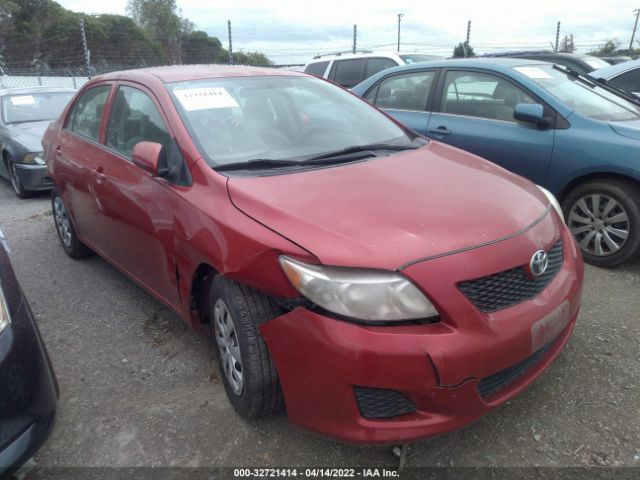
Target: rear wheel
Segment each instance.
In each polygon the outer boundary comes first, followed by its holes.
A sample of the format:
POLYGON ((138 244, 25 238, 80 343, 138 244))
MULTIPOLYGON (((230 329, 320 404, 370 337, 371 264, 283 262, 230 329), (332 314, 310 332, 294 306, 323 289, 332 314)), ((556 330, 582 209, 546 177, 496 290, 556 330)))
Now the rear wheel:
POLYGON ((76 231, 68 214, 62 198, 56 190, 52 191, 52 208, 56 230, 65 253, 70 257, 76 259, 83 258, 91 254, 91 250, 77 237, 76 231))
POLYGON ((24 189, 22 183, 18 174, 18 171, 13 160, 10 156, 7 156, 5 160, 7 171, 8 171, 12 187, 17 197, 22 199, 26 198, 30 196, 30 192, 24 189))
POLYGON ((637 256, 640 252, 640 193, 637 186, 629 182, 618 180, 599 180, 582 184, 570 192, 563 201, 563 209, 565 213, 567 225, 576 239, 586 262, 601 267, 611 267, 619 265, 637 256))
POLYGON ((236 411, 246 418, 255 418, 269 415, 280 411, 284 406, 284 400, 275 366, 258 329, 259 325, 279 315, 281 311, 271 299, 252 289, 218 275, 212 283, 209 300, 211 328, 217 354, 219 368, 228 398, 236 411))

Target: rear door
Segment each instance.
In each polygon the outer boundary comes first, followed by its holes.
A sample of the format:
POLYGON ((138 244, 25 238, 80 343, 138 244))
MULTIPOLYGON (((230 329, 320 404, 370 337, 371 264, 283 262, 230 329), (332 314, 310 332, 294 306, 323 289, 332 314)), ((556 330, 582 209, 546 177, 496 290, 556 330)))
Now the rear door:
POLYGON ((94 195, 94 186, 96 178, 101 175, 101 162, 108 154, 100 144, 101 135, 103 130, 103 113, 112 87, 111 83, 91 87, 82 93, 77 99, 67 118, 64 126, 58 136, 58 143, 53 146, 56 159, 54 163, 56 181, 66 206, 70 212, 76 229, 81 238, 94 248, 100 249, 102 239, 97 233, 99 226, 95 208, 94 195))
MULTIPOLYGON (((456 69, 443 71, 436 95, 435 107, 430 117, 427 132, 429 137, 476 154, 540 184, 545 183, 553 148, 555 130, 551 128, 542 128, 517 122, 513 117, 514 107, 520 103, 542 103, 529 92, 506 77, 487 71, 456 69)), ((545 105, 545 115, 555 119, 555 112, 545 105)))
POLYGON ((384 110, 403 124, 420 134, 425 135, 430 115, 429 110, 435 88, 438 69, 431 69, 391 75, 380 80, 364 97, 369 102, 384 110))

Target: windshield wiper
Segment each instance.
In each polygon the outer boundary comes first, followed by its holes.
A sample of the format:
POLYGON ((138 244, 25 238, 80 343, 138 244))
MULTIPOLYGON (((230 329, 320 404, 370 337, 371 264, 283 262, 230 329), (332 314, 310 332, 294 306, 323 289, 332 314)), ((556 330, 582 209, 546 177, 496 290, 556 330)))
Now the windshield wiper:
POLYGON ((572 69, 554 64, 553 68, 575 78, 585 84, 592 88, 599 87, 624 98, 629 101, 637 105, 640 105, 640 99, 632 93, 626 90, 610 84, 607 80, 594 77, 590 75, 581 73, 572 69))
POLYGON ((217 171, 222 171, 246 169, 263 169, 295 166, 328 165, 353 162, 367 158, 376 156, 375 151, 383 150, 392 151, 398 151, 418 148, 422 145, 369 144, 371 145, 354 146, 310 157, 302 157, 298 159, 254 159, 246 161, 227 164, 213 167, 217 171))

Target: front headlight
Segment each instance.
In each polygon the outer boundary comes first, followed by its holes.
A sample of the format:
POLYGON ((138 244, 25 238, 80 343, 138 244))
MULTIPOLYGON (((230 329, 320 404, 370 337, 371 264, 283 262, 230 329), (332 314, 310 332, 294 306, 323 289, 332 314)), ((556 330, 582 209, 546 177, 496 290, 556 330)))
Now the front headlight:
POLYGON ((550 203, 557 212, 564 224, 565 220, 564 215, 561 207, 555 196, 549 191, 541 186, 537 185, 537 186, 545 195, 548 199, 550 203))
POLYGON ((34 153, 29 153, 24 156, 23 162, 24 164, 39 165, 44 165, 45 163, 43 152, 32 152, 34 153))
POLYGON ((1 287, 0 288, 0 334, 9 326, 10 322, 8 307, 1 287))
POLYGON ((317 305, 331 312, 350 318, 371 321, 397 321, 427 318, 437 316, 438 312, 432 304, 410 280, 398 273, 388 271, 341 267, 333 267, 307 264, 286 256, 280 256, 280 263, 286 275, 294 287, 303 295, 317 305))

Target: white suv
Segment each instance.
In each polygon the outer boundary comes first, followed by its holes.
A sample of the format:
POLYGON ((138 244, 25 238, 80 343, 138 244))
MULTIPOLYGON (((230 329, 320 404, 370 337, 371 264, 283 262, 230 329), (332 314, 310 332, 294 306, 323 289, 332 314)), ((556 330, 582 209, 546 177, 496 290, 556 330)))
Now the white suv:
POLYGON ((426 61, 443 59, 441 56, 412 53, 394 53, 367 52, 352 54, 336 54, 331 58, 325 58, 321 56, 314 57, 312 61, 305 65, 304 72, 326 78, 346 88, 350 88, 382 70, 396 66, 426 61))

